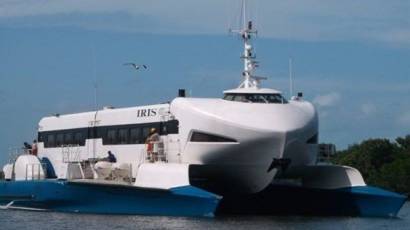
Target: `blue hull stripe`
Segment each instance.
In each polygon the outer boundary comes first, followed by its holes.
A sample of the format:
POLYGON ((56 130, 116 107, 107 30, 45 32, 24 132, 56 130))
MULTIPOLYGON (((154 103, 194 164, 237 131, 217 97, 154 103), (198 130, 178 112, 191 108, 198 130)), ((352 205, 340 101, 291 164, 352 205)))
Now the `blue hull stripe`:
POLYGON ((150 189, 143 189, 136 187, 129 186, 101 185, 52 180, 45 180, 41 181, 22 181, 0 182, 0 204, 5 205, 14 200, 13 206, 42 209, 66 212, 96 213, 107 214, 129 214, 152 215, 181 216, 213 216, 220 200, 219 196, 191 186, 178 187, 170 190, 150 189))

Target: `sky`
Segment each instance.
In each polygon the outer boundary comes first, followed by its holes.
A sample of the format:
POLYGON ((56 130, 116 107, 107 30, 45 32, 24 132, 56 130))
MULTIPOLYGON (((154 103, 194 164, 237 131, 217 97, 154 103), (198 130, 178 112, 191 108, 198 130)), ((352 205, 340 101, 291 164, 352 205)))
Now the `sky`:
MULTIPOLYGON (((1 0, 0 5, 0 163, 7 161, 9 148, 21 146, 24 141, 30 141, 35 138, 38 121, 44 116, 59 113, 70 113, 93 110, 95 106, 95 86, 97 85, 98 108, 107 105, 122 107, 158 103, 173 100, 179 88, 186 88, 190 95, 196 97, 221 97, 223 90, 237 87, 241 80, 242 63, 239 57, 243 49, 240 39, 228 33, 229 28, 238 28, 242 1, 236 0, 159 0, 143 1, 121 0, 1 0), (148 65, 148 70, 137 72, 122 64, 126 62, 134 62, 148 65)), ((256 54, 261 65, 256 74, 269 77, 262 86, 282 90, 285 96, 289 97, 288 60, 292 57, 295 91, 303 91, 305 99, 314 103, 319 113, 321 142, 335 143, 339 150, 368 138, 396 138, 410 133, 410 1, 354 0, 339 1, 311 0, 302 1, 257 0, 247 2, 248 17, 253 20, 259 35, 253 40, 256 54)))

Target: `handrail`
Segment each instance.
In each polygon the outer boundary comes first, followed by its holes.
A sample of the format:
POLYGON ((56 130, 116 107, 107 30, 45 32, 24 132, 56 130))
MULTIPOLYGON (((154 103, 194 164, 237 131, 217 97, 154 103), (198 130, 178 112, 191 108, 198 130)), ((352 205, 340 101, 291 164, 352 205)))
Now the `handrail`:
POLYGON ((80 150, 79 145, 63 145, 61 146, 62 150, 62 159, 63 163, 80 162, 81 160, 80 150))
POLYGON ((166 162, 168 161, 164 146, 164 142, 162 141, 154 141, 149 143, 153 145, 151 151, 148 151, 148 144, 146 145, 145 150, 146 157, 145 159, 152 163, 157 162, 166 162))
POLYGON ((25 175, 25 180, 38 180, 42 179, 41 176, 42 173, 45 178, 46 178, 46 174, 47 172, 48 171, 44 170, 47 166, 47 164, 43 163, 34 163, 30 164, 26 164, 25 175), (29 170, 29 166, 30 166, 31 172, 30 178, 28 174, 29 170), (35 168, 37 165, 37 174, 35 174, 35 168))
POLYGON ((28 152, 26 152, 24 148, 18 147, 13 147, 9 148, 9 162, 10 164, 14 163, 19 156, 22 155, 28 154, 28 152))

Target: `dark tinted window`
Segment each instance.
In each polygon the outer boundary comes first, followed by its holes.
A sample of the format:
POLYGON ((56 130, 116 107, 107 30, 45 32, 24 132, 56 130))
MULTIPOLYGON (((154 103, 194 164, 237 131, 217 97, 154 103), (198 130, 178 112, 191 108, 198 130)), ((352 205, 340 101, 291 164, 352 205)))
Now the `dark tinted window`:
POLYGON ((236 140, 229 138, 219 136, 200 132, 193 132, 191 138, 190 142, 236 142, 236 140))
POLYGON ((98 138, 102 138, 103 145, 132 144, 143 144, 148 136, 150 128, 156 128, 160 135, 174 134, 178 134, 178 120, 171 120, 166 122, 158 122, 139 124, 118 125, 112 126, 89 127, 72 129, 62 130, 44 131, 38 133, 38 141, 44 143, 45 148, 54 147, 60 147, 63 145, 77 145, 84 146, 87 139, 98 138))
POLYGON ((117 130, 115 129, 109 129, 107 132, 106 144, 116 144, 117 136, 117 130))
POLYGON ((73 134, 74 133, 68 132, 64 134, 64 144, 66 145, 70 145, 74 144, 73 139, 73 134))
POLYGON ((241 94, 231 93, 229 94, 225 94, 224 98, 223 99, 225 100, 242 102, 257 103, 268 103, 283 104, 288 103, 286 99, 280 94, 241 94))
POLYGON ((128 138, 129 140, 128 136, 129 135, 128 133, 128 129, 120 129, 118 133, 118 144, 128 144, 128 138))
POLYGON ((130 144, 136 144, 143 143, 141 139, 141 129, 139 128, 131 128, 130 131, 130 144))
POLYGON ((58 133, 56 136, 55 146, 56 145, 58 147, 63 145, 64 143, 64 134, 62 133, 58 133))
POLYGON ((179 127, 179 121, 177 120, 171 120, 166 123, 166 134, 174 134, 178 133, 179 127))
POLYGON ((145 141, 149 135, 149 132, 151 127, 144 127, 142 130, 142 137, 144 143, 145 141))
POLYGON ((47 137, 47 140, 46 147, 55 147, 55 136, 53 134, 49 134, 47 137))
POLYGON ((74 135, 74 139, 73 144, 78 145, 85 145, 85 138, 82 132, 76 132, 74 135))

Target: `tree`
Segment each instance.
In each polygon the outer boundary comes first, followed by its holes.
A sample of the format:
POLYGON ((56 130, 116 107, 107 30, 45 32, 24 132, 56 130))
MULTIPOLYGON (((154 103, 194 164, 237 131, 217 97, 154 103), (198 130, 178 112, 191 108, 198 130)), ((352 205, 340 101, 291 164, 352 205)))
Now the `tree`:
POLYGON ((396 138, 396 141, 403 152, 404 153, 410 154, 410 135, 406 135, 403 139, 403 137, 400 137, 396 138))
POLYGON ((407 155, 407 157, 402 159, 397 159, 391 163, 387 164, 383 166, 377 179, 377 183, 379 186, 387 188, 396 191, 396 192, 410 194, 410 156, 407 155))
POLYGON ((397 151, 397 145, 391 142, 387 139, 370 139, 362 142, 363 143, 352 145, 346 150, 338 152, 332 162, 338 164, 343 165, 347 165, 358 169, 362 174, 367 183, 372 184, 376 184, 377 178, 383 165, 392 162, 397 151))

